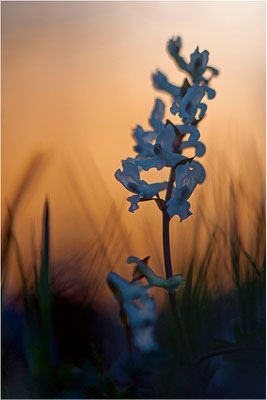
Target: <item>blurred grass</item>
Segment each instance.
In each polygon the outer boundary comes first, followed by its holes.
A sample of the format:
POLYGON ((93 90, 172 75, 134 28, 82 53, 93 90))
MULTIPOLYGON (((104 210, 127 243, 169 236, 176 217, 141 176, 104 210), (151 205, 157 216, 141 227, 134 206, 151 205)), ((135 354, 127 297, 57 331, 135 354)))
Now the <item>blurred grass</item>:
MULTIPOLYGON (((22 310, 23 338, 21 349, 19 374, 27 376, 22 386, 12 389, 16 374, 13 364, 9 365, 10 354, 17 352, 17 338, 3 355, 3 395, 7 398, 19 397, 20 392, 30 397, 63 397, 74 396, 78 398, 103 397, 119 398, 158 397, 190 398, 192 391, 188 386, 188 370, 185 364, 176 330, 166 303, 159 311, 157 337, 165 353, 159 358, 146 360, 147 370, 143 371, 141 364, 145 360, 141 357, 135 369, 126 367, 126 382, 121 382, 123 373, 114 376, 116 355, 125 349, 120 326, 108 320, 109 308, 104 315, 96 307, 95 298, 105 297, 105 278, 108 271, 116 269, 123 264, 122 254, 132 254, 132 248, 121 210, 121 204, 114 200, 101 179, 101 175, 95 166, 95 180, 105 193, 105 201, 108 205, 104 220, 100 220, 86 200, 86 195, 78 178, 68 169, 69 182, 92 232, 85 246, 81 245, 63 258, 57 261, 51 257, 51 204, 46 200, 44 204, 40 252, 37 248, 34 234, 32 242, 32 262, 24 261, 14 223, 18 215, 20 205, 34 181, 33 177, 43 162, 38 155, 29 165, 11 204, 7 209, 2 228, 2 281, 3 297, 8 296, 5 286, 7 275, 16 276, 10 255, 13 251, 21 283, 17 298, 10 305, 13 310, 22 310), (181 375, 179 385, 172 371, 181 375)), ((172 221, 172 248, 174 273, 183 273, 187 284, 177 294, 189 339, 201 372, 205 388, 193 393, 194 398, 218 396, 218 388, 213 381, 224 364, 234 365, 235 376, 250 374, 252 383, 252 397, 264 392, 265 382, 261 377, 265 367, 265 268, 266 263, 265 214, 265 185, 259 164, 253 163, 257 178, 252 192, 245 175, 231 176, 231 171, 222 169, 213 184, 199 192, 198 200, 193 200, 194 215, 188 223, 172 221), (241 372, 240 364, 247 365, 247 370, 241 372)), ((158 270, 163 273, 161 244, 148 215, 142 233, 146 239, 145 243, 158 270)), ((235 385, 226 381, 224 395, 233 398, 244 393, 237 377, 235 385)), ((3 319, 10 307, 9 303, 3 302, 2 311, 3 328, 2 335, 6 343, 5 333, 9 331, 3 319)), ((101 193, 97 201, 101 207, 101 193)), ((96 197, 98 192, 96 185, 94 192, 96 197)))
POLYGON ((7 212, 3 211, 4 206, 2 201, 2 221, 4 220, 2 227, 2 256, 1 282, 2 287, 6 276, 9 253, 12 241, 13 229, 15 216, 18 212, 20 205, 30 188, 31 188, 43 169, 47 160, 44 154, 38 153, 31 157, 23 172, 21 180, 14 194, 12 199, 11 204, 7 203, 7 212))

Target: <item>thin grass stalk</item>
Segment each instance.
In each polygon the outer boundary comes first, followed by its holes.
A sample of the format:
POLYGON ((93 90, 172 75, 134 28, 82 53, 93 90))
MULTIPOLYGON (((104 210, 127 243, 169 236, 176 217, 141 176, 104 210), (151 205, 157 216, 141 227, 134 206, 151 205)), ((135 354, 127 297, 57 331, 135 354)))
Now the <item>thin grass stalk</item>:
POLYGON ((1 284, 2 288, 3 288, 6 276, 7 270, 8 257, 9 255, 10 246, 12 242, 12 235, 13 221, 13 217, 10 206, 8 204, 8 217, 7 215, 6 221, 4 225, 2 237, 2 250, 1 259, 2 263, 1 276, 1 284))

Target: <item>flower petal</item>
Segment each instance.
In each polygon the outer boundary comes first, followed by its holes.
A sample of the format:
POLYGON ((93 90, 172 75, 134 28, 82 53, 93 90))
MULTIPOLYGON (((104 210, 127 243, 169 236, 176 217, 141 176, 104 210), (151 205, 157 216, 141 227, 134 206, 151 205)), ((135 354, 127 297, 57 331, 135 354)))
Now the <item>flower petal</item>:
POLYGON ((184 221, 183 220, 188 218, 192 214, 190 210, 190 203, 187 201, 180 201, 174 197, 174 198, 168 201, 167 204, 167 211, 170 217, 170 220, 173 216, 178 215, 180 218, 180 222, 184 221))
POLYGON ((126 199, 131 203, 129 210, 131 212, 133 212, 140 208, 139 207, 137 203, 140 201, 140 196, 138 195, 133 195, 135 196, 131 196, 126 199))
POLYGON ((167 78, 163 73, 158 70, 152 76, 153 84, 156 89, 164 91, 168 93, 172 96, 174 100, 179 101, 181 98, 181 88, 174 85, 169 82, 167 78))
POLYGON ((194 126, 186 124, 182 125, 176 125, 180 133, 184 135, 188 133, 190 134, 189 141, 196 141, 199 139, 200 135, 200 134, 197 128, 194 126))
POLYGON ((157 98, 155 102, 155 105, 150 118, 149 121, 150 125, 153 127, 156 132, 160 132, 160 131, 163 127, 164 126, 162 121, 164 117, 165 111, 165 105, 163 101, 161 99, 157 98))
POLYGON ((204 89, 207 94, 208 99, 212 99, 214 98, 216 94, 215 90, 207 86, 204 86, 204 89))
POLYGON ((156 142, 156 144, 160 144, 162 149, 165 151, 166 150, 172 152, 173 150, 173 143, 176 135, 174 129, 171 125, 167 125, 162 129, 160 134, 158 136, 156 142))
POLYGON ((204 182, 206 175, 205 170, 201 163, 200 163, 197 161, 193 160, 191 163, 190 167, 193 169, 193 172, 197 181, 198 184, 200 184, 204 182))
POLYGON ((134 343, 135 345, 140 351, 148 353, 148 352, 155 351, 159 348, 154 338, 154 328, 151 326, 143 326, 134 330, 134 343))
POLYGON ((196 141, 183 141, 180 146, 180 150, 191 147, 195 147, 195 155, 198 157, 202 157, 205 153, 206 149, 204 144, 202 142, 196 141))
POLYGON ((128 301, 138 299, 144 300, 144 299, 148 298, 147 289, 148 291, 148 286, 143 286, 137 283, 130 283, 124 279, 114 272, 110 272, 107 276, 106 281, 113 293, 117 300, 122 301, 128 301))
POLYGON ((156 156, 151 157, 147 159, 140 160, 136 160, 137 167, 138 166, 140 166, 143 170, 147 171, 152 168, 157 168, 157 170, 161 170, 166 164, 166 162, 155 155, 156 156))
POLYGON ((199 116, 198 118, 201 119, 204 115, 207 109, 207 105, 204 103, 200 103, 198 107, 199 109, 200 107, 200 111, 199 116))
POLYGON ((174 115, 176 115, 179 111, 179 106, 175 103, 177 102, 173 102, 172 107, 171 105, 170 112, 174 115))

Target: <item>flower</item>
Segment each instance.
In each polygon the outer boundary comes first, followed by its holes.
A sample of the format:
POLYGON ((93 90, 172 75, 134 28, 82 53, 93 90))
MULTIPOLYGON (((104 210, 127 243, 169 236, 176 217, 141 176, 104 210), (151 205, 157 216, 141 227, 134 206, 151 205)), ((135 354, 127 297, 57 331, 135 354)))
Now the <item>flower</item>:
POLYGON ((139 153, 140 157, 148 157, 153 155, 154 153, 153 144, 150 142, 152 141, 156 138, 157 134, 156 132, 152 131, 144 131, 142 127, 139 125, 134 129, 133 134, 133 136, 137 143, 137 144, 134 148, 134 150, 138 153, 139 153))
POLYGON ((171 56, 175 58, 176 57, 179 55, 180 50, 182 46, 181 38, 178 36, 176 39, 172 38, 168 41, 167 48, 168 51, 171 56))
POLYGON ((158 346, 155 340, 154 335, 154 326, 156 319, 156 306, 155 301, 153 297, 150 297, 144 300, 141 300, 141 304, 139 308, 134 302, 128 302, 124 304, 124 309, 129 319, 129 323, 131 327, 133 335, 134 344, 140 351, 145 352, 150 352, 158 349, 158 346))
POLYGON ((175 39, 176 38, 171 38, 169 41, 167 45, 167 49, 171 57, 173 57, 177 63, 179 67, 183 70, 187 71, 188 65, 182 56, 180 55, 180 51, 182 46, 182 42, 180 37, 179 36, 175 39))
POLYGON ((179 165, 175 170, 175 188, 172 195, 171 199, 167 203, 167 211, 171 219, 174 215, 178 215, 180 218, 180 222, 187 218, 192 214, 190 210, 190 204, 187 200, 189 199, 197 184, 203 183, 205 179, 205 171, 202 165, 194 160, 189 163, 183 165, 179 165))
POLYGON ((171 57, 174 58, 179 67, 180 68, 188 73, 191 77, 193 83, 199 84, 203 82, 206 86, 209 82, 213 76, 218 76, 219 72, 216 68, 206 65, 208 64, 209 52, 206 50, 200 53, 198 46, 195 51, 190 56, 190 61, 188 64, 180 54, 180 51, 182 46, 181 37, 175 38, 171 38, 168 43, 167 49, 171 57), (211 73, 211 76, 209 78, 205 78, 203 75, 208 69, 211 73))
POLYGON ((198 47, 190 56, 190 63, 186 62, 180 53, 182 45, 181 37, 171 38, 168 43, 168 52, 176 61, 179 67, 188 73, 192 79, 193 85, 192 87, 186 78, 181 88, 169 82, 166 76, 158 70, 152 75, 154 87, 170 94, 174 100, 170 110, 173 115, 179 114, 183 124, 175 125, 170 121, 163 122, 165 111, 165 103, 157 97, 149 121, 152 130, 145 131, 139 124, 133 131, 133 136, 136 142, 134 150, 138 153, 135 158, 128 158, 122 162, 122 170, 116 170, 115 177, 134 195, 127 198, 130 203, 129 211, 133 212, 139 208, 138 202, 153 199, 160 201, 159 192, 167 188, 168 182, 150 184, 140 178, 140 171, 147 171, 153 168, 160 170, 166 167, 175 168, 176 174, 176 184, 172 191, 172 197, 167 203, 167 209, 171 218, 176 214, 180 216, 181 220, 185 219, 191 215, 189 199, 197 184, 203 182, 205 178, 205 169, 193 159, 204 155, 206 150, 205 145, 199 141, 200 134, 195 125, 203 118, 208 107, 202 100, 206 94, 209 100, 215 97, 215 91, 207 85, 210 79, 204 78, 204 73, 209 69, 213 75, 219 74, 215 68, 208 66, 209 52, 205 50, 200 52, 198 47), (193 148, 195 155, 191 159, 182 155, 183 149, 193 148), (184 139, 188 133, 189 137, 184 139), (186 185, 185 181, 191 183, 186 185))
MULTIPOLYGON (((181 157, 173 156, 169 152, 167 155, 166 151, 173 153, 172 151, 172 147, 175 136, 174 129, 170 126, 166 127, 163 121, 165 110, 165 105, 162 100, 157 98, 149 120, 150 124, 154 130, 152 131, 144 131, 142 127, 139 125, 133 130, 133 136, 136 142, 134 149, 138 154, 135 159, 131 158, 127 159, 134 162, 139 170, 143 169, 147 170, 154 167, 161 170, 164 166, 172 166, 177 164, 181 159, 181 157), (162 150, 161 153, 156 156, 158 150, 162 150), (172 156, 172 160, 169 158, 172 156), (158 145, 160 144, 161 148, 158 145)), ((174 125, 181 135, 189 134, 190 136, 188 140, 190 143, 198 141, 200 134, 195 126, 184 124, 182 125, 174 125)), ((195 154, 199 156, 203 155, 205 151, 198 150, 195 154)), ((191 146, 188 142, 180 148, 181 149, 191 146)), ((194 143, 192 146, 196 146, 203 149, 204 145, 198 145, 194 143)))
POLYGON ((195 51, 195 52, 190 55, 190 62, 187 66, 187 70, 190 74, 193 82, 199 84, 202 80, 203 82, 203 74, 205 73, 208 61, 209 53, 206 49, 201 53, 199 52, 199 48, 197 47, 195 51))
POLYGON ((180 106, 174 102, 170 110, 174 116, 178 111, 181 118, 183 122, 189 124, 193 122, 198 109, 200 108, 199 119, 203 118, 207 108, 207 104, 201 103, 201 101, 205 94, 205 90, 202 86, 195 85, 189 88, 181 101, 180 106))
POLYGON ((180 192, 175 189, 173 197, 167 202, 167 211, 171 219, 174 215, 178 215, 180 218, 180 222, 184 221, 183 220, 188 218, 193 213, 189 210, 190 208, 190 203, 184 199, 180 192))
MULTIPOLYGON (((156 305, 153 297, 148 297, 144 299, 141 299, 140 306, 133 302, 128 301, 130 302, 125 303, 124 308, 124 309, 129 317, 129 321, 131 326, 138 328, 144 325, 154 324, 156 320, 156 305)), ((134 283, 130 284, 128 285, 134 285, 132 284, 134 283)), ((142 287, 141 285, 138 286, 142 287)))
POLYGON ((137 203, 142 199, 149 200, 156 196, 161 191, 167 189, 168 183, 166 182, 149 184, 143 180, 140 180, 140 174, 138 169, 134 161, 129 159, 129 160, 122 161, 123 172, 119 169, 115 172, 115 176, 118 181, 122 183, 125 188, 134 193, 136 193, 136 195, 127 198, 128 201, 130 201, 131 205, 129 209, 130 212, 133 212, 139 208, 137 203))
POLYGON ((152 168, 157 168, 157 170, 161 170, 165 166, 169 167, 173 167, 181 161, 186 159, 186 157, 180 154, 173 152, 173 143, 176 135, 172 125, 162 126, 161 133, 157 136, 156 143, 154 146, 154 155, 150 157, 143 159, 136 159, 136 165, 146 171, 152 168))
MULTIPOLYGON (((203 156, 206 150, 205 145, 199 141, 200 135, 195 125, 203 118, 208 106, 201 101, 206 94, 208 99, 214 99, 216 92, 207 85, 211 78, 218 74, 218 70, 208 65, 209 53, 206 49, 201 53, 198 47, 190 56, 190 63, 186 62, 180 54, 182 45, 181 37, 169 39, 168 46, 168 52, 175 60, 180 68, 188 73, 191 78, 191 83, 185 78, 181 87, 173 85, 164 74, 158 70, 152 76, 154 87, 159 90, 169 93, 174 100, 170 110, 173 115, 179 114, 183 124, 175 125, 168 119, 164 124, 165 103, 157 97, 150 117, 148 121, 152 129, 146 131, 138 124, 133 131, 133 137, 136 143, 134 149, 137 154, 135 158, 128 158, 122 161, 122 170, 118 169, 115 173, 116 179, 128 190, 135 194, 126 199, 131 203, 128 211, 133 212, 139 208, 138 204, 140 201, 155 200, 160 210, 166 215, 166 210, 171 220, 174 215, 179 215, 181 223, 191 215, 189 199, 198 184, 202 183, 205 179, 205 168, 193 158, 203 156), (140 178, 140 170, 147 171, 152 168, 159 170, 165 167, 172 168, 169 182, 155 183, 150 184, 140 178), (193 148, 195 153, 194 157, 188 158, 181 154, 183 149, 193 148), (159 197, 159 192, 168 188, 165 201, 159 197), (203 77, 207 70, 211 72, 210 78, 203 77)), ((127 333, 132 332, 134 346, 141 351, 149 352, 158 348, 154 335, 154 326, 156 319, 156 306, 154 298, 149 296, 148 291, 152 286, 162 288, 169 292, 174 292, 185 284, 182 274, 174 275, 167 279, 163 278, 155 273, 148 265, 149 256, 142 260, 132 256, 127 259, 128 264, 135 263, 135 268, 133 274, 132 282, 127 281, 114 272, 108 273, 107 282, 120 306, 120 317, 127 329, 127 333), (137 281, 144 278, 147 282, 146 286, 140 285, 137 281)), ((168 232, 164 226, 164 235, 168 232)), ((168 221, 164 217, 163 221, 168 221)))
POLYGON ((148 353, 149 352, 154 351, 158 349, 158 346, 154 338, 154 327, 150 326, 143 326, 139 328, 134 329, 134 343, 135 345, 140 351, 148 353))
MULTIPOLYGON (((149 123, 154 130, 154 136, 152 132, 147 132, 143 131, 143 134, 147 137, 143 140, 152 140, 158 137, 157 133, 158 135, 165 129, 166 125, 163 120, 165 113, 165 105, 161 99, 156 99, 154 107, 152 111, 151 116, 149 119, 149 123)), ((175 125, 181 135, 190 134, 189 140, 195 141, 199 139, 200 135, 198 130, 195 126, 185 124, 181 125, 175 125)))
POLYGON ((149 123, 157 133, 160 133, 161 129, 162 129, 163 123, 162 121, 164 117, 165 111, 165 105, 163 101, 161 99, 157 98, 155 102, 155 105, 150 118, 149 121, 149 123))
POLYGON ((131 326, 131 331, 136 348, 144 352, 148 352, 157 350, 158 346, 154 338, 154 326, 156 319, 156 306, 154 298, 149 296, 147 292, 150 286, 143 286, 136 282, 131 283, 127 281, 114 272, 110 272, 107 277, 107 283, 118 301, 120 305, 120 313, 122 324, 131 326), (134 301, 138 300, 140 305, 138 306, 134 301))
POLYGON ((187 140, 189 141, 182 141, 179 148, 181 152, 184 148, 195 147, 195 156, 200 157, 202 157, 205 153, 206 149, 204 144, 202 142, 198 141, 193 141, 187 140))
POLYGON ((124 279, 114 272, 110 272, 107 276, 106 280, 116 299, 121 303, 133 300, 140 299, 144 299, 148 297, 147 291, 149 286, 142 286, 137 283, 130 283, 124 279))
POLYGON ((184 281, 182 276, 181 274, 173 275, 171 278, 165 279, 155 274, 151 268, 147 266, 145 262, 136 257, 130 256, 132 257, 128 257, 127 262, 128 264, 132 263, 136 263, 136 267, 135 270, 134 275, 136 275, 136 271, 139 275, 139 278, 145 277, 148 282, 150 286, 160 287, 163 288, 169 292, 176 291, 179 287, 184 285, 184 281))
POLYGON ((164 167, 174 167, 182 161, 184 161, 188 159, 180 153, 184 148, 195 147, 195 155, 199 157, 203 156, 205 152, 205 147, 203 143, 196 140, 199 138, 199 134, 198 130, 194 127, 189 125, 179 125, 175 126, 178 130, 180 135, 190 134, 188 141, 181 142, 179 149, 179 153, 175 152, 174 151, 173 146, 176 135, 174 128, 171 124, 166 126, 162 125, 162 128, 160 133, 157 137, 155 145, 153 147, 154 151, 154 155, 148 157, 136 158, 135 162, 138 168, 142 168, 143 170, 147 171, 152 168, 157 168, 157 170, 161 170, 164 167))
POLYGON ((159 90, 164 91, 172 95, 173 99, 178 102, 180 101, 181 97, 181 87, 176 86, 170 83, 167 78, 163 73, 158 70, 152 76, 153 84, 155 88, 159 90))
MULTIPOLYGON (((165 105, 161 99, 157 98, 149 120, 150 125, 152 126, 155 132, 153 139, 159 137, 158 134, 166 135, 167 131, 165 129, 166 125, 163 120, 165 113, 165 105)), ((189 133, 190 135, 189 141, 197 141, 200 136, 198 129, 194 126, 186 124, 181 125, 175 125, 181 135, 185 135, 185 134, 189 133)), ((148 140, 149 134, 152 141, 152 133, 150 132, 144 132, 148 140)), ((170 131, 169 136, 174 134, 170 131)), ((161 139, 159 138, 158 143, 161 139)))

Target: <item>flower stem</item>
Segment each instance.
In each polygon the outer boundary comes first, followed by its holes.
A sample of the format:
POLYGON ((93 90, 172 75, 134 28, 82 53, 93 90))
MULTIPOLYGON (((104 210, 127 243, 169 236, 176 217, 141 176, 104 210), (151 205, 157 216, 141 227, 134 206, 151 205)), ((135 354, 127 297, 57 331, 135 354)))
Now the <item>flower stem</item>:
MULTIPOLYGON (((169 292, 169 298, 173 314, 177 325, 180 338, 182 346, 185 352, 186 356, 188 360, 191 365, 193 364, 193 359, 191 350, 188 338, 183 321, 180 310, 177 300, 175 292, 169 292)), ((169 278, 173 276, 172 269, 170 249, 170 241, 169 228, 170 218, 166 208, 163 211, 163 242, 164 258, 166 278, 169 278)), ((170 200, 174 182, 175 178, 175 168, 172 168, 170 174, 165 201, 170 200)))
POLYGON ((133 352, 132 341, 131 333, 131 329, 128 323, 127 323, 125 327, 126 336, 127 342, 127 346, 129 355, 132 356, 133 352))

